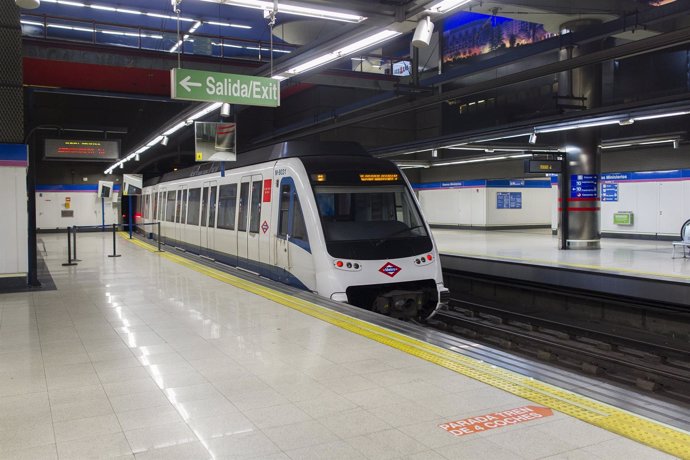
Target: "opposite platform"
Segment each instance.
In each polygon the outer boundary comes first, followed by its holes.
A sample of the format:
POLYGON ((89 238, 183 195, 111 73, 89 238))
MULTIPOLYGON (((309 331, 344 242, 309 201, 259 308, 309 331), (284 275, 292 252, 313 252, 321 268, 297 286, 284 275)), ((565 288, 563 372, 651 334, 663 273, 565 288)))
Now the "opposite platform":
MULTIPOLYGON (((64 254, 59 237, 46 236, 48 263, 58 291, 0 295, 0 456, 11 458, 78 458, 115 456, 145 458, 541 458, 665 458, 662 453, 561 413, 457 437, 440 427, 450 422, 547 403, 578 413, 592 422, 612 422, 610 430, 632 430, 625 419, 632 417, 638 429, 663 442, 668 450, 682 456, 687 434, 562 391, 422 343, 362 321, 355 321, 304 301, 168 254, 161 256, 128 243, 120 242, 121 259, 108 259, 109 241, 107 234, 80 235, 80 266, 60 267, 64 254), (493 381, 499 390, 458 372, 493 381), (531 401, 515 394, 524 390, 531 401), (564 395, 575 399, 564 405, 564 395)), ((505 417, 523 417, 525 413, 510 412, 505 417)))

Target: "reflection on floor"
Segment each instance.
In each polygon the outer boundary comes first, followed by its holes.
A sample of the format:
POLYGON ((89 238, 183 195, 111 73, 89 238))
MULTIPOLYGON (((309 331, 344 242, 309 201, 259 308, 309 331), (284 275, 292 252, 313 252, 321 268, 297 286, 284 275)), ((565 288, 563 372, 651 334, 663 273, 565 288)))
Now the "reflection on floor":
POLYGON ((571 458, 665 459, 671 456, 561 414, 458 438, 440 428, 438 424, 526 406, 528 401, 319 320, 204 275, 118 239, 120 258, 108 259, 111 241, 109 234, 80 235, 79 255, 82 260, 77 267, 61 267, 66 255, 62 236, 45 236, 48 266, 59 290, 45 292, 0 294, 0 458, 55 459, 116 458, 143 459, 346 459, 571 458))
POLYGON ((650 277, 678 281, 690 282, 690 258, 684 259, 678 250, 676 259, 672 259, 672 242, 661 241, 602 238, 600 250, 559 250, 559 239, 552 234, 550 229, 499 231, 432 229, 441 254, 452 254, 512 261, 538 265, 559 266, 589 270, 598 270, 632 276, 650 277))

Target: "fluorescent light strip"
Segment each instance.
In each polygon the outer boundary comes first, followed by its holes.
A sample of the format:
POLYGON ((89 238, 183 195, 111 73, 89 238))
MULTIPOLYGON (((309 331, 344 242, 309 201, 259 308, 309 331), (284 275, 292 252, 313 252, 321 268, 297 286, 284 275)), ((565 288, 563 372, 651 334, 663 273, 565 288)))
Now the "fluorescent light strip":
POLYGON ((470 0, 444 0, 439 3, 435 4, 435 5, 425 10, 428 13, 434 13, 443 14, 461 6, 465 4, 469 3, 470 0))
POLYGON ((368 48, 386 41, 394 37, 401 35, 401 32, 390 30, 384 30, 375 34, 353 43, 330 53, 323 55, 312 60, 297 66, 287 71, 288 74, 296 75, 305 71, 310 70, 325 64, 339 59, 353 53, 364 50, 368 48))
MULTIPOLYGON (((144 15, 157 18, 173 20, 178 20, 177 16, 152 12, 144 12, 126 8, 114 7, 106 5, 94 4, 87 4, 79 2, 67 0, 43 0, 43 2, 76 7, 84 7, 99 10, 134 15, 144 15)), ((199 26, 205 23, 230 27, 246 29, 250 29, 253 27, 244 25, 223 23, 212 21, 207 22, 191 18, 183 17, 182 16, 178 19, 183 22, 198 22, 199 26)))
MULTIPOLYGON (((361 22, 367 19, 366 17, 354 14, 330 10, 306 7, 302 6, 282 4, 278 6, 278 13, 290 14, 344 22, 357 23, 361 22)), ((274 9, 274 2, 270 1, 254 0, 202 0, 211 3, 219 3, 232 6, 242 7, 263 10, 267 15, 274 9)))
POLYGON ((44 26, 44 24, 39 22, 26 20, 20 20, 20 23, 23 24, 28 25, 32 25, 42 27, 44 26))
POLYGON ((674 112, 659 114, 643 116, 636 117, 632 118, 636 121, 640 121, 656 119, 662 118, 679 116, 686 115, 690 114, 690 111, 677 111, 679 112, 674 112))
POLYGON ((251 27, 249 26, 231 23, 227 23, 212 21, 205 21, 204 23, 206 24, 224 27, 229 27, 245 29, 251 29, 251 27))
POLYGON ((209 105, 208 105, 192 115, 184 121, 178 123, 161 134, 158 135, 143 146, 131 153, 126 157, 113 165, 103 172, 106 174, 111 174, 113 170, 119 166, 121 166, 127 161, 157 145, 162 141, 164 137, 169 136, 186 126, 191 122, 206 115, 219 108, 223 103, 214 103, 209 105))
POLYGON ((577 129, 595 127, 611 125, 618 125, 620 120, 616 119, 617 120, 607 120, 597 121, 578 123, 570 125, 557 126, 553 127, 536 128, 534 132, 538 134, 543 133, 548 133, 565 131, 577 129))

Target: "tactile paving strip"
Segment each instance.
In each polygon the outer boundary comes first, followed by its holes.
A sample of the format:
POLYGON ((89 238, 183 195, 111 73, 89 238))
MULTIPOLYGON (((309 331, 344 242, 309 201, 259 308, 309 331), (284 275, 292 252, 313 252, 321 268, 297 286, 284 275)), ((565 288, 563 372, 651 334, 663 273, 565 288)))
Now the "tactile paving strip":
MULTIPOLYGON (((561 412, 591 424, 683 459, 690 459, 690 433, 683 431, 612 406, 469 357, 424 342, 359 319, 354 318, 318 305, 236 277, 173 254, 164 252, 160 253, 162 257, 218 280, 271 300, 357 334, 444 367, 515 395, 561 412)), ((149 251, 155 251, 154 247, 141 241, 125 239, 149 251)))

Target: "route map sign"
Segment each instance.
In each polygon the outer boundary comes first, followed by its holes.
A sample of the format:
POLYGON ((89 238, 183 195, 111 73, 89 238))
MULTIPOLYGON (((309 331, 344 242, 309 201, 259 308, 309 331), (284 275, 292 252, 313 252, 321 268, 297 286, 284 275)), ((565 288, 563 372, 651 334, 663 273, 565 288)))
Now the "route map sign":
POLYGON ((175 68, 171 70, 171 98, 176 99, 209 102, 217 102, 255 106, 276 107, 280 106, 280 82, 274 79, 261 77, 175 68))

